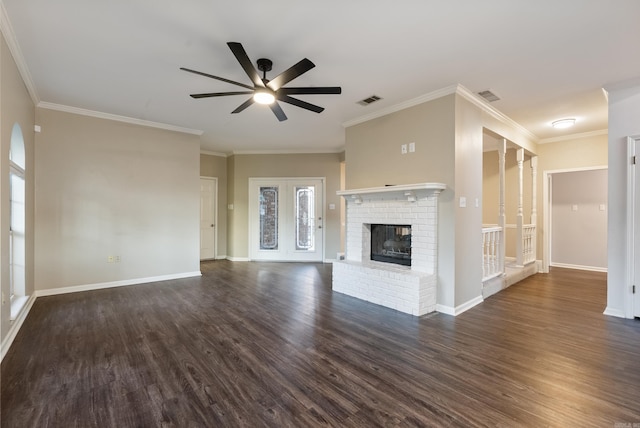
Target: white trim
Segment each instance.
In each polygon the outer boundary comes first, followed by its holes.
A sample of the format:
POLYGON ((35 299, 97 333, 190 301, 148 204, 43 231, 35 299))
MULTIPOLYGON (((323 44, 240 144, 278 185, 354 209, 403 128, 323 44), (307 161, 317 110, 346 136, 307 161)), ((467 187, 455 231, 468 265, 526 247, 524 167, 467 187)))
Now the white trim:
POLYGON ((121 122, 155 128, 200 136, 204 133, 202 130, 191 129, 168 124, 139 119, 91 110, 69 106, 46 102, 38 102, 37 107, 45 109, 53 110, 76 114, 80 115, 121 122))
POLYGON ((635 283, 635 249, 634 245, 635 235, 635 223, 634 218, 637 214, 635 211, 635 195, 638 189, 635 188, 636 176, 636 169, 631 167, 631 157, 638 155, 635 150, 636 143, 640 143, 640 135, 636 135, 627 137, 627 182, 626 219, 627 233, 626 282, 625 286, 627 298, 625 298, 624 315, 628 318, 634 318, 634 313, 640 311, 635 309, 635 302, 640 299, 633 294, 632 287, 635 283))
POLYGON ((597 272, 606 272, 608 271, 606 267, 602 267, 588 266, 571 264, 559 263, 551 263, 550 266, 555 267, 571 269, 590 271, 597 272))
POLYGON ((455 307, 447 306, 439 304, 436 305, 436 311, 442 313, 453 316, 457 316, 470 309, 483 302, 484 300, 482 296, 478 296, 462 304, 455 307))
POLYGON ((39 290, 35 292, 36 297, 49 296, 76 292, 97 290, 101 289, 135 285, 147 283, 171 280, 194 277, 202 275, 200 271, 194 271, 175 274, 163 275, 158 276, 116 281, 83 285, 72 286, 39 290))
POLYGON ((0 346, 0 360, 1 362, 10 348, 17 334, 22 326, 34 303, 36 299, 36 295, 31 295, 26 303, 23 307, 18 316, 15 320, 11 322, 11 326, 0 346))
POLYGON ((218 152, 203 150, 201 150, 200 153, 201 154, 214 156, 227 158, 228 156, 229 158, 229 154, 222 153, 218 152))
POLYGON ((538 141, 538 144, 546 144, 556 142, 586 138, 603 135, 608 135, 608 129, 604 129, 600 130, 592 131, 589 132, 579 133, 548 138, 545 138, 538 141))
POLYGON ((604 315, 617 317, 622 318, 626 318, 623 310, 620 309, 607 307, 603 313, 604 315))
POLYGON ((458 85, 452 85, 447 87, 434 91, 428 93, 412 99, 384 108, 345 122, 341 125, 346 128, 397 112, 411 107, 449 95, 456 93, 458 85))
POLYGON ((227 258, 229 261, 236 262, 248 262, 251 260, 247 257, 235 257, 227 256, 227 258))
POLYGON ((342 124, 345 128, 360 124, 365 122, 391 114, 408 108, 453 94, 458 94, 494 118, 514 128, 535 142, 539 140, 537 136, 489 104, 483 99, 460 84, 455 84, 420 96, 388 107, 354 119, 347 121, 342 124))
POLYGON ((18 43, 11 23, 8 16, 4 3, 0 0, 0 29, 4 37, 17 68, 34 105, 38 104, 40 100, 38 95, 37 90, 27 66, 20 47, 18 43))
POLYGON ((336 149, 328 149, 324 150, 314 149, 285 149, 263 150, 244 150, 232 151, 231 155, 259 155, 282 154, 332 154, 341 153, 345 151, 344 147, 336 149))

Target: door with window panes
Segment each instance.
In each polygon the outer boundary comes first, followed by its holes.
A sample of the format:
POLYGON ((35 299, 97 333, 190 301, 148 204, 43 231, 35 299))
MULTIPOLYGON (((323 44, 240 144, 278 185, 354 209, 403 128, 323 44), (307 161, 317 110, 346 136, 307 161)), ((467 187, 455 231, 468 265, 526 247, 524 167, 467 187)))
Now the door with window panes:
POLYGON ((249 219, 250 259, 255 260, 306 261, 323 261, 323 198, 324 178, 286 178, 268 179, 250 179, 249 198, 249 219))

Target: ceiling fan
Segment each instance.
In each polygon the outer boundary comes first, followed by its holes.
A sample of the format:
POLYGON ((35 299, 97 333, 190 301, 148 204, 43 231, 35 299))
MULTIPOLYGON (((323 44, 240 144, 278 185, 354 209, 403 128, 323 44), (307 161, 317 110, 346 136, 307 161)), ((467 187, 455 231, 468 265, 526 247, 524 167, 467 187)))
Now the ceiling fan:
POLYGON ((236 42, 228 42, 227 44, 252 82, 252 86, 224 78, 182 67, 180 69, 189 72, 218 80, 248 89, 248 91, 243 91, 208 93, 192 94, 190 96, 197 99, 202 98, 236 95, 252 95, 249 99, 233 110, 232 114, 238 113, 244 110, 255 102, 268 105, 280 122, 288 118, 277 101, 280 101, 318 113, 322 112, 324 108, 292 97, 289 95, 336 94, 341 94, 341 87, 282 87, 284 85, 315 67, 315 64, 306 58, 303 59, 271 80, 266 78, 266 73, 272 70, 272 61, 265 58, 257 59, 257 71, 253 65, 242 45, 236 42), (263 77, 259 75, 258 71, 263 71, 263 77))

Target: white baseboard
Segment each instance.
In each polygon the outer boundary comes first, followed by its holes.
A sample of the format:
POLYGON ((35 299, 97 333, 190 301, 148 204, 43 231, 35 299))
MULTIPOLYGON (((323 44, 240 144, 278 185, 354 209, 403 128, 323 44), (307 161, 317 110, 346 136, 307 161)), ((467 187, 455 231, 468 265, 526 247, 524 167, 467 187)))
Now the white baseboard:
POLYGON ((23 324, 34 303, 36 299, 36 295, 32 294, 28 299, 26 303, 20 312, 17 316, 15 320, 11 321, 11 326, 5 338, 0 345, 0 361, 2 361, 8 351, 16 336, 23 324))
POLYGON ((603 313, 604 315, 617 317, 622 318, 626 318, 624 311, 624 310, 608 307, 607 306, 605 310, 603 313))
POLYGON ((247 257, 231 257, 227 256, 227 259, 231 261, 246 262, 250 261, 251 260, 247 257))
POLYGON ((484 300, 482 296, 477 296, 477 297, 455 307, 447 306, 439 304, 436 305, 436 311, 442 313, 449 315, 456 316, 461 314, 466 311, 483 302, 484 300))
POLYGON ((36 297, 56 295, 76 292, 87 291, 125 286, 154 282, 186 278, 198 276, 202 275, 200 271, 196 271, 192 272, 189 272, 151 277, 100 283, 65 287, 36 290, 36 297))
POLYGON ((558 263, 550 263, 550 266, 555 267, 572 269, 599 272, 606 272, 608 271, 606 267, 601 267, 587 266, 570 264, 558 263))

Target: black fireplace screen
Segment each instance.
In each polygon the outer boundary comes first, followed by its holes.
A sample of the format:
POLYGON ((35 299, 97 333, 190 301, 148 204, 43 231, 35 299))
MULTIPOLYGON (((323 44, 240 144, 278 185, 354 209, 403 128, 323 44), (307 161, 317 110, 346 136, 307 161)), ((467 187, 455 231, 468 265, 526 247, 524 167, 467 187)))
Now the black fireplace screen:
POLYGON ((371 260, 398 264, 407 266, 411 266, 411 225, 398 225, 376 224, 371 224, 371 260))

